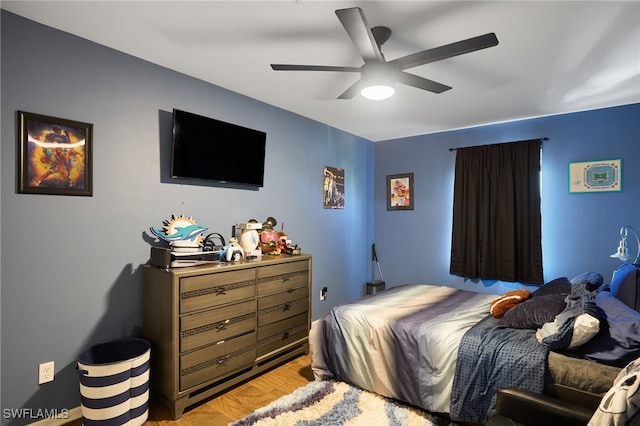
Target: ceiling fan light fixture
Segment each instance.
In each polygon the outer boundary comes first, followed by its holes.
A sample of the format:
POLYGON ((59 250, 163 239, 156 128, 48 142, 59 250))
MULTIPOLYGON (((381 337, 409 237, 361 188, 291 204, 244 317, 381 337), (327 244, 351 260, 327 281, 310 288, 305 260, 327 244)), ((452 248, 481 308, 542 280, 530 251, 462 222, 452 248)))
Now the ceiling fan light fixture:
POLYGON ((388 27, 379 26, 375 27, 370 27, 360 7, 352 7, 334 11, 364 62, 361 67, 347 66, 319 65, 271 64, 272 69, 278 71, 322 71, 360 73, 360 78, 339 95, 337 99, 352 99, 359 91, 364 98, 375 100, 382 100, 393 96, 395 92, 395 84, 399 83, 435 93, 441 93, 451 89, 451 87, 405 71, 408 69, 498 45, 496 33, 490 33, 410 54, 395 59, 391 61, 386 60, 381 50, 382 45, 388 40, 392 32, 388 27))
POLYGON ((395 89, 393 84, 387 81, 375 81, 368 84, 361 89, 361 95, 366 98, 372 100, 383 100, 389 98, 395 94, 395 89))

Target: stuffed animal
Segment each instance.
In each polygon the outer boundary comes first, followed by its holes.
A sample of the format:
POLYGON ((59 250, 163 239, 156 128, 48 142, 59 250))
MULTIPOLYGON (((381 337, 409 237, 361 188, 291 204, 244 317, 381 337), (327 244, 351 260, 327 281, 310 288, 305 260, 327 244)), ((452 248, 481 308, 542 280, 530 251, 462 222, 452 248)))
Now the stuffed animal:
POLYGON ((262 229, 259 233, 259 246, 263 254, 280 255, 279 243, 279 239, 278 232, 273 229, 277 223, 276 219, 272 217, 268 217, 266 221, 262 225, 262 229))
POLYGON ((507 311, 515 306, 520 303, 528 299, 531 295, 530 291, 522 289, 518 290, 510 291, 495 299, 491 302, 490 307, 490 313, 496 318, 501 318, 507 311))

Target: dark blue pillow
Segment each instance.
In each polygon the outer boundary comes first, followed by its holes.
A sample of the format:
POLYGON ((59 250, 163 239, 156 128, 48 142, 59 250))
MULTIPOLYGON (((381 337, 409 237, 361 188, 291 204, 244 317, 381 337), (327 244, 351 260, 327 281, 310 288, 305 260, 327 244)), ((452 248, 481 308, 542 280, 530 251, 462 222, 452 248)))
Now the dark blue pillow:
POLYGON ((570 280, 571 284, 574 285, 578 284, 585 283, 585 288, 590 291, 597 289, 603 285, 603 279, 602 275, 596 272, 587 272, 579 275, 575 277, 570 280))
POLYGON ((602 311, 602 318, 599 333, 585 344, 572 351, 575 354, 597 362, 618 367, 623 367, 640 356, 640 313, 631 308, 618 299, 611 292, 600 292, 595 299, 596 304, 602 311))
POLYGON ((638 288, 640 284, 640 268, 630 263, 625 263, 616 270, 610 286, 612 294, 628 306, 636 310, 640 309, 640 292, 638 288))
POLYGON ((553 280, 540 287, 540 288, 532 293, 532 297, 537 297, 560 294, 566 296, 571 293, 571 282, 568 278, 564 277, 560 277, 553 280))
MULTIPOLYGON (((566 308, 566 303, 565 301, 566 295, 561 293, 553 294, 545 294, 541 296, 533 297, 523 302, 518 304, 506 312, 501 319, 500 324, 505 327, 524 329, 538 329, 548 322, 553 322, 556 316, 566 308)), ((537 291, 532 294, 536 295, 537 291)))
POLYGON ((571 283, 567 277, 561 277, 553 280, 547 283, 532 293, 530 298, 508 310, 501 319, 501 325, 505 327, 524 329, 537 329, 547 322, 554 322, 555 316, 563 311, 566 307, 565 297, 571 293, 571 283))

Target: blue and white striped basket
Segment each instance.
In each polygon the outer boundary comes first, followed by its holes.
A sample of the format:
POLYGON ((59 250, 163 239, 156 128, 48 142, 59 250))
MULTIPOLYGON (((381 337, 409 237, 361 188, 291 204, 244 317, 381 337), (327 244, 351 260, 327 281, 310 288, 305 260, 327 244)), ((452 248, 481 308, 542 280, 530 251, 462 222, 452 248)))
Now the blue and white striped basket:
POLYGON ((144 424, 148 417, 149 382, 150 362, 150 343, 143 339, 131 338, 98 344, 91 347, 82 352, 78 358, 78 366, 80 373, 81 408, 84 426, 135 426, 144 424))

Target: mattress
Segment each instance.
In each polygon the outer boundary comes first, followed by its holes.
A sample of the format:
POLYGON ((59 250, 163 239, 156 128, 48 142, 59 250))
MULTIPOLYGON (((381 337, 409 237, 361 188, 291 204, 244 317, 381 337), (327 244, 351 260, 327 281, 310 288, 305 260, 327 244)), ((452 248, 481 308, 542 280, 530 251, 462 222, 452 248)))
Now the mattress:
POLYGON ((316 379, 335 379, 348 382, 381 395, 401 400, 434 412, 449 413, 451 394, 458 349, 463 335, 475 324, 488 315, 490 303, 496 295, 478 293, 446 287, 426 285, 407 285, 396 287, 352 303, 334 307, 324 318, 313 323, 310 334, 310 342, 313 372, 316 379))

